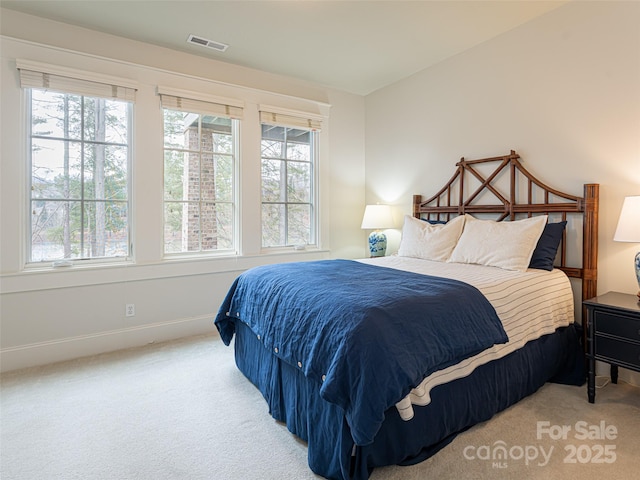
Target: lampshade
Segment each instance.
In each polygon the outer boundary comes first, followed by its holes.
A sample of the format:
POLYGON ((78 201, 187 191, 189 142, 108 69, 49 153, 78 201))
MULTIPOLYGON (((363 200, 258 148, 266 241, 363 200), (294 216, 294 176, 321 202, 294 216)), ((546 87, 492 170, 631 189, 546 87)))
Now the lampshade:
MULTIPOLYGON (((640 243, 640 196, 627 196, 624 200, 613 241, 640 243)), ((640 287, 640 251, 635 255, 634 263, 636 278, 640 287)), ((640 303, 640 291, 638 291, 638 297, 640 303)))
POLYGON ((625 242, 635 242, 640 243, 640 196, 630 196, 625 197, 617 226, 614 236, 614 241, 625 242))
POLYGON ((388 205, 366 205, 361 227, 363 229, 385 229, 394 227, 394 222, 390 206, 388 205))

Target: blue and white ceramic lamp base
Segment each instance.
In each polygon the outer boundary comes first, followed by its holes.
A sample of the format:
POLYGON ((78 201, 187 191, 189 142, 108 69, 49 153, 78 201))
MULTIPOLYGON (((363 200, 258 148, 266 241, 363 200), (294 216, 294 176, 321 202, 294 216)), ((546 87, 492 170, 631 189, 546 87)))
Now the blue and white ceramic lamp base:
POLYGON ((385 256, 386 252, 387 244, 387 239, 385 234, 378 231, 374 231, 369 235, 368 240, 370 252, 370 257, 381 257, 385 256))
MULTIPOLYGON (((640 288, 640 252, 638 252, 635 257, 635 273, 639 288, 640 288)), ((640 300, 640 289, 638 292, 639 302, 640 300)))

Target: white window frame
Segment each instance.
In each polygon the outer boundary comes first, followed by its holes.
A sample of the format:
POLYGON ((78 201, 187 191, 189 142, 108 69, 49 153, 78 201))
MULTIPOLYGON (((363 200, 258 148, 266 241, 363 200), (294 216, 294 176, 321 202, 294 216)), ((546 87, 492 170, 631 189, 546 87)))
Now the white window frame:
MULTIPOLYGON (((310 242, 304 245, 296 245, 290 244, 284 245, 262 246, 262 233, 263 229, 262 214, 260 214, 261 236, 260 243, 262 252, 267 253, 285 250, 296 249, 319 248, 320 242, 320 214, 319 207, 320 151, 323 117, 316 114, 266 105, 259 105, 260 131, 260 142, 262 142, 262 125, 265 124, 308 131, 312 133, 311 152, 311 162, 310 209, 311 213, 310 226, 310 242)), ((264 204, 261 192, 260 199, 261 211, 264 204)), ((262 166, 262 147, 260 153, 260 163, 262 166)), ((290 202, 284 202, 286 206, 290 202)))
POLYGON ((195 257, 221 257, 233 255, 238 255, 240 242, 239 184, 241 159, 240 152, 241 121, 244 113, 244 102, 238 100, 210 95, 204 93, 188 91, 169 87, 158 86, 157 90, 161 103, 161 111, 164 118, 164 108, 195 113, 202 115, 215 115, 231 119, 233 143, 233 153, 232 210, 233 224, 232 229, 233 239, 232 246, 227 249, 205 250, 174 252, 165 252, 165 206, 167 202, 164 196, 164 127, 162 144, 163 158, 162 162, 163 168, 163 215, 162 254, 164 259, 181 259, 195 257))
MULTIPOLYGON (((133 197, 132 193, 134 128, 133 123, 137 83, 123 78, 22 59, 16 59, 16 66, 19 71, 20 85, 23 91, 26 128, 26 177, 27 193, 25 198, 29 220, 26 222, 24 262, 25 268, 38 268, 49 265, 54 268, 76 265, 93 265, 107 263, 129 263, 133 261, 133 197), (38 261, 32 260, 32 223, 31 219, 32 197, 32 145, 34 137, 32 130, 32 89, 38 89, 91 98, 117 99, 127 103, 127 132, 128 136, 127 151, 127 254, 123 256, 84 257, 49 259, 38 261)), ((80 203, 96 203, 96 200, 81 198, 80 203)), ((83 145, 93 143, 83 139, 79 140, 83 145)))

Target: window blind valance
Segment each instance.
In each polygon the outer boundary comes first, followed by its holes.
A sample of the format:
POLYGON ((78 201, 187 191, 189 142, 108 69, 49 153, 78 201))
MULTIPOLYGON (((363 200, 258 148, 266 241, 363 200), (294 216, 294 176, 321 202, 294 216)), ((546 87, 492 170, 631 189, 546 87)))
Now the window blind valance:
POLYGON ((243 115, 243 108, 226 104, 211 103, 193 99, 164 94, 160 94, 162 107, 166 108, 196 113, 211 114, 219 116, 223 116, 235 119, 242 119, 243 115))
POLYGON ((112 77, 34 62, 17 60, 17 67, 19 71, 21 88, 38 88, 66 93, 123 100, 134 103, 137 89, 128 80, 112 77))
POLYGON ((322 126, 322 118, 323 117, 303 112, 299 112, 280 110, 281 109, 276 110, 272 107, 268 107, 260 106, 260 122, 273 125, 277 125, 296 128, 300 128, 317 131, 320 131, 322 126))
POLYGON ((158 94, 160 95, 162 107, 177 110, 205 114, 210 114, 219 116, 223 116, 234 119, 243 119, 243 106, 238 102, 228 99, 206 96, 195 93, 183 92, 176 90, 166 88, 158 87, 158 94))

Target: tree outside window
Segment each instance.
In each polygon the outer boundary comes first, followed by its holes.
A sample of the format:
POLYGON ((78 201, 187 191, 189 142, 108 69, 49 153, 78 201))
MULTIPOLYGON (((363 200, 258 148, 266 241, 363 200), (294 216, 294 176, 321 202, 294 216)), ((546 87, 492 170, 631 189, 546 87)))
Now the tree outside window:
POLYGON ((261 144, 262 170, 262 247, 274 247, 315 244, 314 222, 314 203, 313 184, 315 149, 315 131, 268 124, 262 124, 262 140, 261 144))
POLYGON ((129 156, 130 122, 132 103, 124 101, 55 92, 33 88, 28 90, 28 98, 30 117, 30 147, 31 159, 30 194, 31 232, 27 258, 30 262, 53 261, 63 259, 89 259, 115 257, 128 257, 130 253, 129 228, 129 156))

